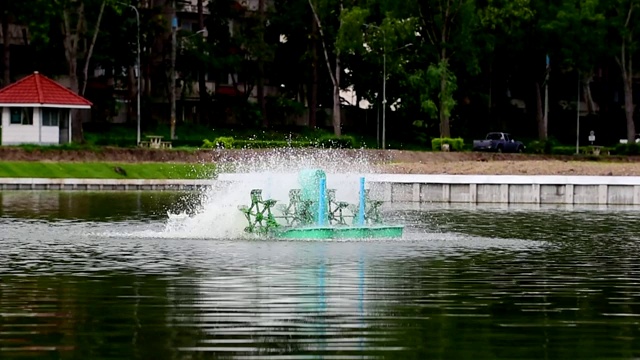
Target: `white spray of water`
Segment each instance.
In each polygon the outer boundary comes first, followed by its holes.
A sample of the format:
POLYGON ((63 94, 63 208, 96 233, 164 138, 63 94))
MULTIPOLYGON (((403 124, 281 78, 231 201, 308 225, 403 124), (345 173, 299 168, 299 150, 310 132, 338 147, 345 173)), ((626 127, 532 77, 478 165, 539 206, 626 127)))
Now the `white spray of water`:
POLYGON ((216 185, 204 192, 200 208, 191 216, 185 213, 175 214, 169 213, 162 236, 177 238, 238 238, 247 236, 243 229, 247 226, 247 221, 237 206, 250 204, 250 190, 255 189, 262 189, 263 199, 276 199, 280 205, 289 203, 288 194, 290 189, 299 188, 298 179, 299 172, 305 169, 322 169, 327 175, 327 188, 336 190, 336 199, 356 204, 358 200, 359 177, 371 172, 370 160, 363 151, 326 150, 306 150, 282 149, 265 151, 243 152, 244 156, 220 161, 218 165, 222 172, 218 176, 216 185))

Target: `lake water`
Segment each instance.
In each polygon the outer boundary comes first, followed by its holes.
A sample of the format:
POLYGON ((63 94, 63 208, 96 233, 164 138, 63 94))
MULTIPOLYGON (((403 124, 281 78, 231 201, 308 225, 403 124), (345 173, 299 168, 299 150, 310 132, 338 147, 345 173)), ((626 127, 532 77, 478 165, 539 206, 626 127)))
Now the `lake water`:
POLYGON ((461 206, 457 207, 425 205, 419 208, 402 207, 386 214, 389 219, 408 225, 403 239, 355 241, 281 241, 245 238, 230 232, 231 218, 207 211, 196 220, 166 213, 197 213, 198 194, 158 193, 0 192, 0 359, 187 359, 210 358, 257 359, 341 359, 358 358, 423 359, 436 358, 627 359, 640 356, 640 213, 637 209, 461 206))

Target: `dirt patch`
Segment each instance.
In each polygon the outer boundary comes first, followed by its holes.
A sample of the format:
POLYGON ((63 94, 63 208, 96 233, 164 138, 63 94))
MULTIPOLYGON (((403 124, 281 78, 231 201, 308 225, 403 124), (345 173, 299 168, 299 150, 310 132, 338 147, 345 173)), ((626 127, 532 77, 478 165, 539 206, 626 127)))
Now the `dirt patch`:
POLYGON ((32 151, 13 147, 0 147, 0 161, 34 161, 79 162, 105 161, 112 162, 144 162, 215 163, 252 161, 279 153, 298 158, 311 157, 324 157, 329 161, 348 168, 363 161, 373 165, 376 172, 422 174, 498 174, 529 175, 583 175, 640 176, 640 156, 620 157, 606 156, 589 158, 585 157, 519 154, 500 154, 469 152, 457 153, 427 152, 392 150, 319 150, 301 149, 293 151, 287 150, 203 150, 194 151, 110 148, 106 147, 96 151, 86 150, 64 150, 52 149, 32 151))

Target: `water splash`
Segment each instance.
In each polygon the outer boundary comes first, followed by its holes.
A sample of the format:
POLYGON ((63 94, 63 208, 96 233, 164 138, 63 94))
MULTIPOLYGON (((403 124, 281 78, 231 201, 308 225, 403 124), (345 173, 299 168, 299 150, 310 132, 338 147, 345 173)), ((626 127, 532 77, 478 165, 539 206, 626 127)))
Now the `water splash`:
POLYGON ((162 236, 198 238, 238 238, 248 236, 243 232, 247 222, 242 213, 238 209, 238 205, 250 205, 250 190, 261 189, 264 198, 274 199, 281 203, 288 203, 288 193, 290 189, 298 188, 298 174, 302 169, 319 168, 325 171, 327 178, 327 187, 336 190, 336 199, 356 204, 358 197, 358 182, 360 177, 373 172, 373 165, 376 160, 380 160, 380 156, 357 150, 345 150, 327 149, 317 150, 287 148, 283 149, 249 151, 243 150, 216 161, 220 170, 217 184, 203 193, 200 206, 191 214, 185 213, 168 213, 168 218, 162 236))

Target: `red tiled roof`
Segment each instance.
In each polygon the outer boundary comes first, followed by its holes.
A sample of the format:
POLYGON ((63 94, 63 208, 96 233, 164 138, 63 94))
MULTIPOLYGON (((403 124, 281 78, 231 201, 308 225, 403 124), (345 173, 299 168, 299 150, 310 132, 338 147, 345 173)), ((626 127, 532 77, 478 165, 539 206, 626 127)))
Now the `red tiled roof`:
POLYGON ((34 74, 28 76, 10 85, 0 89, 0 104, 23 104, 60 105, 67 105, 77 107, 90 107, 93 103, 84 98, 51 79, 34 71, 34 74))

